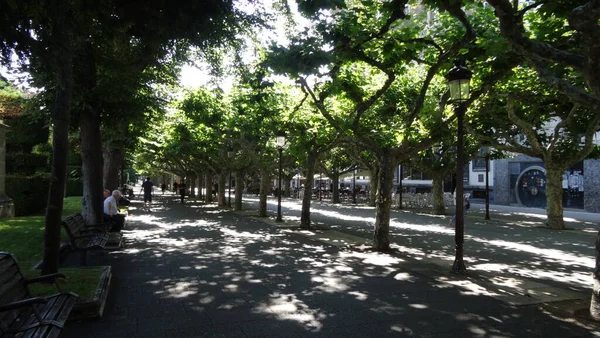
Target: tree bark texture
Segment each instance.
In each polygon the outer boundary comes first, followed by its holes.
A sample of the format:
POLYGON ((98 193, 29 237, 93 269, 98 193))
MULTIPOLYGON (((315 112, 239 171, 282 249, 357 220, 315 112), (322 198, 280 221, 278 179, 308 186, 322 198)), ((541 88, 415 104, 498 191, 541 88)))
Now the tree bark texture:
POLYGON ((565 230, 565 225, 563 217, 563 205, 562 196, 563 192, 562 187, 562 179, 563 169, 555 167, 551 164, 546 163, 546 180, 547 215, 548 225, 555 230, 565 230))
POLYGON ((590 309, 590 313, 592 317, 596 320, 600 320, 600 231, 599 231, 596 238, 595 247, 596 258, 595 263, 595 267, 593 273, 593 291, 591 299, 590 309))
POLYGON ((433 214, 438 215, 445 215, 445 209, 443 191, 443 178, 441 174, 433 174, 433 181, 432 185, 433 191, 433 214))
POLYGON ((222 172, 218 174, 218 205, 219 207, 223 207, 227 205, 226 194, 225 192, 226 174, 225 172, 222 172))
POLYGON ((208 174, 205 174, 205 182, 206 196, 206 200, 205 198, 206 203, 212 203, 213 201, 213 192, 212 194, 213 188, 212 179, 212 175, 208 174))
POLYGON ((291 183, 291 181, 290 177, 283 175, 282 176, 282 181, 283 181, 282 185, 284 189, 283 197, 290 197, 291 195, 290 187, 291 183))
POLYGON ((265 168, 260 168, 260 183, 259 200, 259 204, 258 217, 268 217, 267 208, 267 196, 270 189, 270 181, 271 177, 269 171, 265 168))
POLYGON ((81 152, 83 185, 82 214, 87 224, 91 224, 98 225, 103 224, 103 173, 102 144, 100 127, 101 121, 99 111, 92 106, 94 103, 91 97, 96 84, 96 66, 91 43, 85 43, 78 67, 77 84, 82 87, 85 94, 86 99, 80 109, 79 122, 81 141, 81 152))
POLYGON ((51 181, 49 189, 47 208, 45 218, 44 249, 43 266, 41 270, 41 275, 57 273, 59 265, 59 252, 61 229, 61 222, 67 173, 69 115, 71 106, 71 98, 73 83, 73 50, 65 27, 57 23, 55 40, 57 49, 53 62, 56 67, 57 84, 55 90, 55 100, 52 115, 53 133, 52 142, 53 147, 51 181))
POLYGON ((203 184, 203 175, 201 174, 196 173, 196 175, 198 182, 198 197, 201 201, 202 200, 204 199, 203 186, 204 188, 205 184, 203 184))
POLYGON ((191 198, 192 197, 196 198, 196 192, 195 194, 197 177, 195 173, 191 174, 190 175, 190 184, 191 182, 190 189, 190 193, 189 197, 191 198))
POLYGON ((122 147, 114 147, 108 146, 103 149, 104 164, 104 168, 103 172, 104 176, 103 183, 104 181, 104 188, 111 190, 118 189, 119 177, 119 173, 124 157, 124 151, 122 147))
POLYGON ((376 167, 375 172, 371 173, 372 174, 370 178, 370 189, 368 198, 369 198, 368 202, 369 206, 376 206, 377 201, 378 187, 380 182, 379 181, 379 173, 381 170, 381 168, 377 168, 376 167))
POLYGON ((373 244, 373 249, 377 251, 386 251, 390 249, 389 234, 390 217, 391 213, 392 195, 394 172, 395 169, 393 160, 389 154, 385 154, 383 157, 379 158, 379 167, 377 179, 378 182, 377 197, 375 205, 376 207, 376 219, 374 227, 373 244))
POLYGON ((331 177, 333 186, 332 189, 332 202, 335 203, 339 203, 341 202, 340 198, 339 185, 339 175, 336 171, 333 176, 332 174, 333 177, 331 177))
POLYGON ((234 210, 239 211, 241 211, 243 207, 242 199, 243 195, 243 184, 244 186, 243 174, 241 170, 239 170, 235 172, 235 193, 234 210))
POLYGON ((302 203, 301 217, 300 226, 303 229, 310 229, 310 210, 312 195, 312 190, 314 178, 315 169, 316 161, 316 155, 310 151, 307 156, 306 178, 302 203))

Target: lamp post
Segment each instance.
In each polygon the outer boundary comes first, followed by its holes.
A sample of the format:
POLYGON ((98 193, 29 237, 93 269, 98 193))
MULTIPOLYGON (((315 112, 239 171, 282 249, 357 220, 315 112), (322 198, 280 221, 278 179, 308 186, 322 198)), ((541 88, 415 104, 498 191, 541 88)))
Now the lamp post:
MULTIPOLYGON (((232 175, 232 171, 230 168, 229 173, 228 192, 228 207, 232 208, 231 207, 231 189, 232 175)), ((234 151, 232 147, 231 146, 228 150, 227 156, 230 161, 230 166, 231 164, 231 158, 233 157, 234 153, 234 151)))
POLYGON ((352 203, 355 204, 357 203, 356 198, 356 176, 357 170, 356 168, 353 172, 353 179, 352 196, 352 203))
POLYGON ((450 93, 450 102, 455 105, 455 113, 457 117, 457 139, 456 178, 457 182, 456 193, 455 241, 455 259, 452 268, 452 272, 457 273, 463 273, 466 269, 463 258, 464 242, 464 191, 463 187, 464 165, 464 130, 463 121, 466 108, 465 103, 469 99, 470 81, 473 73, 465 67, 463 63, 459 61, 455 61, 455 65, 446 75, 448 82, 450 93))
POLYGON ((282 151, 286 141, 286 135, 284 131, 279 130, 275 133, 277 146, 279 153, 279 164, 278 187, 278 200, 277 215, 276 222, 283 222, 281 208, 281 204, 282 186, 281 188, 282 180, 282 151))

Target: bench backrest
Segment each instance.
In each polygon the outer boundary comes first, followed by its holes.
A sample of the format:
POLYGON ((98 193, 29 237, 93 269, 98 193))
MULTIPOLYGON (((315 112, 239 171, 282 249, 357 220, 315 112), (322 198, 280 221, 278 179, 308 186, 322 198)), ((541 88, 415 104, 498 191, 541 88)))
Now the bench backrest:
MULTIPOLYGON (((25 281, 24 277, 20 270, 16 260, 10 253, 0 252, 0 305, 6 304, 23 299, 30 298, 30 293, 25 281)), ((11 325, 19 315, 19 311, 17 310, 12 311, 0 312, 0 328, 5 328, 11 325)))
POLYGON ((85 220, 81 214, 77 213, 69 216, 61 222, 64 227, 71 242, 75 247, 79 247, 82 240, 80 238, 84 233, 84 231, 87 227, 85 220))

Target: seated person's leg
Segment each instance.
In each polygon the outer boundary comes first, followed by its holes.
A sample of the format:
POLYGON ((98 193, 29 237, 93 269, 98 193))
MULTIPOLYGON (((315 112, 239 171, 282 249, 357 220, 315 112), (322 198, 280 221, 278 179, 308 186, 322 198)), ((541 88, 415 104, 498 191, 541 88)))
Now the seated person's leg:
POLYGON ((111 216, 112 222, 112 227, 110 228, 110 232, 118 232, 122 230, 124 226, 125 219, 125 215, 123 214, 118 214, 111 216))

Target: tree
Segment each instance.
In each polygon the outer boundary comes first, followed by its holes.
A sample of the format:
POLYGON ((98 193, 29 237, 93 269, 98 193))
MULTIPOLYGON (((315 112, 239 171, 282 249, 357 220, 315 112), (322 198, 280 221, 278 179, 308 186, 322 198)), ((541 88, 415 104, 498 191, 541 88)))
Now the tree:
POLYGON ((21 1, 19 2, 2 2, 0 9, 2 16, 0 27, 0 49, 3 65, 10 65, 13 51, 23 63, 27 57, 33 65, 42 65, 47 74, 54 79, 54 99, 52 111, 53 139, 52 176, 45 219, 44 252, 44 263, 41 273, 46 274, 58 271, 58 253, 60 241, 60 226, 62 213, 64 190, 66 185, 69 117, 73 84, 73 65, 74 51, 78 38, 76 34, 80 29, 76 20, 79 14, 77 1, 53 1, 40 3, 33 1, 21 1))
MULTIPOLYGON (((377 193, 373 248, 381 252, 389 249, 389 222, 394 170, 399 162, 435 144, 436 139, 421 121, 429 119, 437 113, 439 103, 436 99, 447 89, 442 77, 453 58, 462 56, 473 64, 483 63, 488 58, 485 49, 474 41, 477 33, 488 34, 491 27, 485 20, 491 16, 480 7, 467 7, 483 24, 474 29, 459 1, 437 1, 431 5, 440 10, 436 24, 423 26, 425 13, 408 15, 403 11, 406 1, 395 1, 389 4, 371 3, 320 3, 311 8, 307 2, 300 8, 311 15, 322 9, 334 9, 316 23, 316 28, 304 37, 294 40, 289 47, 273 47, 275 64, 278 70, 295 77, 319 111, 337 131, 359 147, 373 154, 377 161, 377 193)), ((492 83, 506 74, 506 67, 510 72, 511 66, 494 61, 487 72, 480 72, 480 86, 469 102, 472 102, 489 88, 492 83)), ((454 119, 443 110, 445 124, 454 119)))

